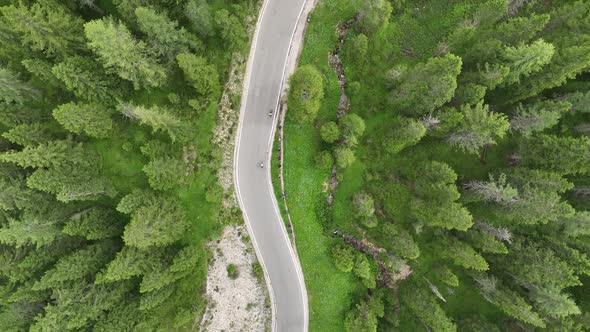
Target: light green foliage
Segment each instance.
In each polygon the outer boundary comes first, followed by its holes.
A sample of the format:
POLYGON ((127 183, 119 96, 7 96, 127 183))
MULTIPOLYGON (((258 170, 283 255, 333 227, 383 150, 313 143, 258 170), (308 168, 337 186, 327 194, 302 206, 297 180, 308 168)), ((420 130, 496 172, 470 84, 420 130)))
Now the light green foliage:
POLYGON ((166 80, 166 74, 163 67, 158 64, 149 53, 147 47, 143 41, 137 41, 131 34, 125 25, 120 22, 116 22, 112 19, 101 19, 88 22, 84 26, 86 38, 89 40, 88 45, 99 57, 105 68, 113 71, 122 78, 131 81, 136 89, 143 87, 148 88, 162 86, 166 80))
POLYGON ((550 15, 544 14, 539 15, 533 14, 526 17, 514 17, 502 23, 498 24, 494 31, 494 37, 504 43, 505 45, 516 46, 520 44, 529 42, 540 31, 541 31, 550 19, 550 15))
POLYGON ((52 115, 62 126, 71 132, 78 134, 85 134, 92 137, 99 138, 106 138, 111 132, 113 128, 113 122, 107 109, 100 105, 96 104, 83 104, 70 103, 66 104, 63 104, 53 111, 52 115))
POLYGON ((520 82, 521 79, 528 77, 532 73, 540 71, 543 67, 549 63, 555 52, 555 48, 552 44, 548 43, 541 39, 539 39, 531 44, 513 47, 506 47, 503 57, 506 65, 511 69, 504 81, 506 85, 520 82))
POLYGON ((360 278, 364 286, 368 288, 376 288, 376 278, 374 268, 369 260, 366 255, 359 253, 356 256, 353 269, 353 273, 360 278))
POLYGON ((361 67, 365 65, 367 61, 368 45, 368 39, 366 35, 361 33, 353 37, 350 42, 349 56, 352 62, 357 65, 361 67))
POLYGON ((524 141, 520 149, 520 153, 524 164, 531 166, 550 170, 562 174, 570 174, 583 173, 587 171, 587 166, 590 161, 590 155, 586 152, 590 150, 590 140, 586 137, 575 138, 571 137, 560 137, 552 135, 539 135, 524 141))
POLYGON ((575 237, 579 236, 590 235, 590 211, 577 211, 574 216, 566 217, 560 220, 563 225, 563 230, 568 236, 575 237))
POLYGON ((590 91, 584 93, 579 91, 573 93, 567 94, 559 98, 566 102, 571 103, 570 111, 575 112, 590 113, 590 91))
POLYGON ((354 141, 353 140, 362 136, 365 130, 365 122, 361 117, 356 114, 352 113, 348 113, 341 118, 339 122, 340 126, 340 130, 346 142, 354 141))
POLYGON ((459 286, 459 282, 458 277, 454 274, 452 270, 446 266, 442 267, 436 271, 436 274, 437 278, 447 285, 451 287, 455 287, 459 286))
POLYGON ((31 98, 35 96, 35 90, 27 84, 21 81, 16 73, 11 70, 7 68, 0 67, 0 101, 9 104, 14 103, 21 104, 27 100, 33 99, 31 98))
POLYGON ((488 233, 472 229, 467 231, 466 237, 471 244, 485 253, 502 254, 507 254, 508 250, 504 244, 488 233))
POLYGON ((457 87, 457 83, 456 79, 461 70, 462 63, 461 58, 451 54, 442 57, 429 59, 426 63, 418 64, 401 76, 395 84, 392 95, 392 105, 395 111, 400 111, 409 115, 423 115, 428 113, 441 106, 445 103, 451 100, 457 87))
POLYGON ((317 115, 324 95, 323 86, 323 80, 319 71, 314 67, 310 65, 306 65, 298 68, 290 79, 290 85, 288 98, 289 108, 289 115, 296 121, 301 123, 313 121, 317 115))
POLYGON ((82 33, 82 19, 74 16, 67 10, 57 3, 47 1, 35 3, 29 7, 21 3, 16 6, 12 5, 2 7, 3 20, 11 30, 15 32, 20 36, 22 43, 28 46, 33 50, 38 51, 43 51, 48 57, 65 56, 83 48, 84 39, 82 33))
POLYGON ((345 272, 349 272, 353 270, 355 259, 355 254, 354 250, 350 247, 343 244, 338 244, 333 247, 331 252, 334 259, 334 263, 339 270, 345 272))
POLYGON ((507 176, 502 172, 496 179, 491 173, 488 181, 470 181, 464 185, 465 190, 476 200, 479 200, 496 203, 503 205, 510 205, 515 203, 518 199, 518 190, 509 183, 507 183, 507 176))
POLYGON ((490 112, 488 105, 483 105, 481 102, 473 106, 465 105, 461 107, 461 111, 463 118, 460 125, 451 134, 448 139, 450 144, 454 147, 467 153, 477 154, 482 147, 486 145, 496 144, 496 141, 504 137, 510 125, 506 116, 500 113, 490 112))
POLYGON ((66 60, 52 67, 52 72, 57 78, 63 82, 68 90, 74 94, 77 98, 99 103, 104 103, 120 95, 118 90, 123 83, 105 73, 99 64, 88 58, 77 56, 69 57, 66 60))
POLYGON ((328 143, 333 143, 339 139, 340 137, 340 130, 338 126, 335 122, 331 121, 322 125, 320 129, 320 134, 323 140, 328 143))
POLYGON ((331 169, 334 163, 334 157, 330 151, 322 151, 316 155, 315 158, 315 162, 317 167, 321 169, 331 169))
POLYGON ((235 15, 231 14, 225 9, 222 9, 215 12, 214 19, 216 25, 220 35, 222 39, 226 45, 230 50, 237 51, 244 47, 247 40, 247 35, 243 25, 240 21, 235 15))
POLYGON ((201 94, 215 99, 220 92, 219 79, 217 71, 213 65, 209 64, 205 58, 191 54, 185 53, 177 55, 177 61, 179 66, 182 70, 187 80, 192 83, 196 90, 201 94))
POLYGON ((24 146, 32 146, 37 145, 53 140, 52 133, 48 125, 40 123, 32 123, 30 124, 24 124, 18 125, 7 131, 2 134, 2 138, 3 137, 7 139, 13 143, 18 144, 24 146))
POLYGON ((365 192, 361 192, 356 194, 355 194, 352 200, 352 205, 355 212, 355 217, 368 217, 372 216, 375 212, 375 207, 372 196, 365 192))
POLYGON ((485 259, 468 244, 450 236, 443 242, 444 244, 441 254, 451 260, 455 264, 465 268, 480 271, 484 271, 489 269, 489 266, 485 259))
POLYGON ((179 184, 182 180, 186 171, 186 165, 180 160, 173 158, 164 157, 151 160, 151 161, 142 168, 147 177, 151 187, 157 190, 167 190, 173 188, 179 184))
POLYGON ((532 296, 538 310, 548 316, 559 318, 574 315, 579 315, 581 311, 573 300, 566 294, 561 293, 557 288, 542 288, 534 291, 532 296))
POLYGON ((487 91, 487 87, 479 84, 470 83, 463 85, 459 85, 454 95, 453 99, 453 103, 460 104, 464 104, 475 105, 479 103, 483 100, 485 96, 487 91))
POLYGON ((393 128, 388 138, 384 142, 385 150, 390 153, 397 153, 405 148, 416 144, 423 138, 426 133, 426 129, 423 123, 415 119, 403 118, 398 125, 393 128))
POLYGON ((387 0, 368 0, 367 1, 363 1, 359 11, 359 24, 362 31, 369 35, 373 35, 389 22, 389 18, 392 12, 392 6, 387 0))
POLYGON ((350 148, 346 147, 338 147, 334 149, 334 156, 336 164, 339 168, 344 169, 350 166, 356 159, 354 153, 350 148))
POLYGON ((120 104, 118 107, 119 112, 131 119, 139 121, 140 123, 151 127, 153 132, 157 132, 159 131, 167 133, 169 135, 173 142, 186 140, 187 138, 189 128, 181 120, 181 119, 165 108, 155 106, 148 108, 144 106, 138 106, 129 103, 125 104, 120 104))
POLYGON ((377 331, 378 323, 378 318, 382 318, 384 315, 384 303, 379 293, 374 293, 368 300, 364 300, 357 304, 353 310, 349 311, 346 315, 344 323, 347 332, 373 332, 377 331))
POLYGON ((28 146, 20 151, 11 151, 0 154, 0 159, 1 161, 14 163, 22 167, 55 167, 64 165, 67 161, 80 161, 84 153, 80 145, 75 144, 67 140, 58 140, 56 141, 52 141, 36 146, 28 146))
POLYGON ((557 124, 563 113, 567 112, 571 108, 572 104, 565 102, 555 102, 548 101, 544 102, 539 102, 528 106, 519 105, 516 110, 515 114, 510 121, 510 129, 519 132, 524 136, 529 136, 535 132, 540 132, 557 124))

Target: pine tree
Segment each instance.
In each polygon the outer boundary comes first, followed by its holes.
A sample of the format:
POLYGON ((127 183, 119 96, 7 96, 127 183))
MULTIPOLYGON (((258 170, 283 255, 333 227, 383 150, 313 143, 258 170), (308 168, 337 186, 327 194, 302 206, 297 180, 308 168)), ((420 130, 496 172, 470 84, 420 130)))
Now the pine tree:
POLYGON ((176 141, 182 141, 187 139, 188 129, 187 125, 180 120, 176 115, 172 114, 169 110, 155 106, 149 108, 142 106, 136 106, 132 104, 120 104, 118 107, 119 112, 131 119, 138 120, 141 124, 150 126, 153 132, 163 131, 169 135, 173 142, 176 141))
POLYGON ((561 293, 559 289, 554 288, 542 288, 534 290, 531 296, 535 304, 539 311, 550 317, 560 318, 572 315, 577 315, 581 313, 581 311, 573 300, 566 294, 561 293))
POLYGON ((73 236, 80 236, 85 238, 88 240, 98 240, 115 237, 121 235, 123 231, 122 225, 113 211, 108 209, 95 207, 77 213, 69 218, 64 225, 63 229, 63 233, 73 236))
POLYGON ((201 37, 205 38, 210 36, 214 33, 214 29, 212 17, 211 12, 209 5, 206 0, 188 0, 185 5, 184 9, 184 13, 186 17, 189 21, 191 25, 191 29, 195 32, 201 37))
POLYGON ((70 283, 62 288, 54 289, 52 293, 52 303, 44 307, 45 315, 37 317, 35 324, 31 327, 31 331, 61 331, 82 329, 98 319, 106 312, 112 309, 120 302, 124 300, 126 295, 132 288, 132 284, 128 282, 96 285, 83 280, 70 283))
POLYGON ((58 288, 68 281, 73 281, 83 279, 90 276, 94 276, 104 265, 112 259, 117 249, 116 243, 109 241, 102 241, 85 247, 59 259, 55 265, 51 269, 47 270, 38 282, 33 287, 34 290, 39 290, 51 288, 58 288))
POLYGON ((512 204, 518 200, 518 190, 509 183, 507 183, 506 175, 503 173, 498 176, 497 180, 491 173, 489 176, 489 181, 475 181, 477 180, 470 181, 464 184, 464 189, 478 200, 506 205, 512 204))
POLYGON ((66 85, 67 90, 71 92, 79 99, 100 103, 109 103, 115 97, 121 97, 121 90, 126 90, 123 82, 103 72, 99 64, 88 58, 77 56, 73 56, 66 59, 52 68, 53 74, 66 85))
POLYGON ((456 331, 456 326, 449 317, 447 317, 444 311, 436 301, 433 295, 425 289, 425 287, 418 285, 415 281, 402 289, 401 294, 401 301, 404 305, 414 315, 425 325, 434 331, 441 332, 451 332, 456 331))
POLYGON ((442 57, 429 59, 426 63, 418 64, 401 77, 395 85, 392 95, 392 101, 394 109, 409 115, 425 115, 451 100, 457 86, 457 77, 461 70, 462 63, 461 58, 451 54, 442 57))
POLYGON ((540 132, 557 124, 563 113, 569 110, 572 105, 567 102, 555 102, 547 101, 545 102, 539 102, 528 106, 519 105, 516 110, 515 114, 510 121, 510 129, 519 132, 526 137, 530 136, 533 132, 540 132))
POLYGON ((537 327, 543 328, 547 326, 545 323, 537 313, 533 311, 531 306, 517 293, 502 286, 500 282, 494 277, 483 274, 476 277, 475 280, 480 290, 481 295, 489 302, 495 305, 506 314, 519 320, 537 327))
POLYGON ((63 104, 53 111, 53 117, 66 129, 76 134, 84 134, 96 138, 107 138, 113 129, 113 122, 107 109, 101 105, 97 104, 67 103, 68 104, 63 104))
POLYGON ((202 48, 199 40, 188 32, 183 28, 178 28, 178 22, 170 20, 165 14, 159 13, 152 9, 147 7, 137 7, 135 13, 139 29, 149 38, 151 47, 161 56, 168 60, 174 59, 177 54, 187 52, 190 47, 195 50, 199 50, 202 48))
POLYGON ((468 244, 453 237, 447 237, 441 244, 441 254, 445 257, 449 259, 455 264, 463 267, 467 269, 471 269, 479 271, 484 271, 489 269, 489 266, 485 259, 468 244))
POLYGON ((23 4, 14 5, 1 7, 0 11, 3 13, 4 21, 9 27, 20 35, 23 44, 27 45, 33 50, 38 51, 42 51, 49 57, 59 56, 63 57, 84 48, 84 41, 82 33, 82 19, 74 16, 66 9, 57 3, 47 1, 34 3, 29 9, 23 4))
POLYGON ((193 85, 197 92, 212 99, 216 99, 220 92, 219 77, 218 73, 214 65, 209 64, 205 58, 187 53, 182 53, 177 55, 176 59, 187 80, 193 85))
POLYGON ((560 137, 552 135, 539 135, 532 138, 525 140, 519 149, 523 164, 528 166, 541 168, 554 171, 554 172, 565 175, 570 174, 585 173, 587 170, 587 166, 590 161, 590 140, 586 137, 575 138, 571 137, 560 137))
POLYGON ((46 142, 54 140, 52 129, 50 124, 40 123, 30 123, 18 125, 3 133, 2 136, 7 139, 12 143, 24 146, 34 146, 39 145, 46 142))
POLYGON ((465 105, 460 108, 463 115, 463 119, 460 124, 451 134, 448 139, 449 143, 454 147, 460 150, 468 153, 477 154, 484 145, 495 144, 497 140, 504 137, 509 127, 509 123, 505 115, 498 113, 490 112, 488 106, 480 103, 473 106, 469 105, 465 105))
POLYGON ((368 0, 363 2, 359 10, 359 24, 362 31, 370 36, 374 35, 381 29, 389 23, 389 19, 393 10, 391 5, 388 1, 382 0, 368 0))
POLYGON ((550 19, 550 15, 544 14, 533 14, 528 16, 518 17, 514 17, 500 24, 498 24, 494 30, 494 38, 498 39, 504 44, 510 46, 516 46, 522 43, 527 43, 532 39, 543 29, 550 19))
POLYGON ((164 157, 151 160, 151 161, 142 168, 147 177, 151 187, 157 190, 167 190, 179 185, 185 175, 186 170, 186 166, 180 159, 164 157))
POLYGON ((126 244, 142 249, 145 249, 151 246, 165 246, 177 242, 181 238, 188 227, 185 212, 176 201, 162 197, 158 199, 150 202, 146 205, 139 207, 132 215, 131 222, 126 226, 123 238, 126 244))
POLYGON ((150 54, 144 42, 135 40, 125 25, 120 22, 116 22, 112 19, 101 19, 88 22, 84 25, 86 38, 89 40, 88 45, 100 58, 105 68, 113 71, 122 78, 131 81, 136 89, 143 87, 148 88, 162 86, 166 80, 166 74, 164 68, 156 62, 150 54))
POLYGON ((220 9, 215 12, 214 21, 221 37, 227 48, 233 51, 238 51, 242 49, 247 41, 248 37, 244 28, 238 17, 230 13, 225 9, 220 9))
POLYGON ((36 97, 36 91, 31 87, 27 84, 22 82, 19 78, 18 75, 9 69, 0 67, 0 101, 5 103, 10 104, 14 103, 21 104, 36 97))

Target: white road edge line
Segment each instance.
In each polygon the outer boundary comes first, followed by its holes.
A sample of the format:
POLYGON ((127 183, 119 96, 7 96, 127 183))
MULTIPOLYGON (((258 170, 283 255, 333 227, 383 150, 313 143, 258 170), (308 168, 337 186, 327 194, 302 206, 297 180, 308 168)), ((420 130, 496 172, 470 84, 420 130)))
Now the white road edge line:
MULTIPOLYGON (((243 119, 246 106, 251 73, 261 21, 264 15, 267 5, 270 0, 264 0, 261 10, 258 17, 255 31, 252 39, 249 58, 247 62, 242 95, 238 126, 235 143, 234 156, 234 184, 236 195, 241 207, 244 206, 239 189, 238 182, 238 158, 243 119)), ((282 92, 288 59, 292 48, 292 42, 308 0, 304 0, 297 21, 293 29, 287 54, 283 67, 283 72, 277 100, 273 117, 273 125, 268 145, 267 158, 267 184, 271 189, 271 193, 274 193, 270 169, 270 161, 276 126, 276 113, 282 92)), ((304 310, 304 332, 308 331, 309 318, 308 309, 308 301, 302 269, 298 259, 290 243, 286 228, 279 210, 275 195, 271 195, 274 208, 276 213, 281 221, 281 227, 286 241, 289 247, 292 259, 296 268, 301 291, 305 305, 304 310)), ((244 208, 242 208, 244 219, 259 261, 263 269, 271 302, 272 326, 272 330, 276 332, 276 301, 274 297, 274 293, 267 270, 263 260, 247 215, 244 208)))

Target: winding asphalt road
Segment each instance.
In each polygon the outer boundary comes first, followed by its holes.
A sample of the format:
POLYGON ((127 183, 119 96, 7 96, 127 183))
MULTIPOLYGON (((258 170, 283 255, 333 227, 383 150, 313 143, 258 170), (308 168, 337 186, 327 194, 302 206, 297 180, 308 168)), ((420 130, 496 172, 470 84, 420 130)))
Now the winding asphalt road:
POLYGON ((235 151, 235 163, 234 178, 238 200, 259 259, 264 269, 272 303, 273 321, 273 331, 305 332, 308 328, 308 303, 302 271, 297 257, 290 243, 275 197, 270 175, 270 158, 276 122, 276 115, 286 63, 292 37, 306 0, 265 0, 254 38, 247 70, 235 151), (273 116, 269 117, 269 110, 273 111, 273 116), (264 163, 263 169, 259 165, 260 161, 264 163))

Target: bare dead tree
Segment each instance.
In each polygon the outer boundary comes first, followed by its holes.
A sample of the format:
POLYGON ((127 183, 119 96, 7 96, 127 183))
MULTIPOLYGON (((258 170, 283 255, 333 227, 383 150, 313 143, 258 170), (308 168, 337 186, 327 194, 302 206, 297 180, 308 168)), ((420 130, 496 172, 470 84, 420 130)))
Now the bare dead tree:
POLYGON ((432 111, 431 113, 428 114, 422 117, 421 120, 424 126, 427 130, 430 130, 438 128, 440 124, 440 120, 438 116, 439 115, 433 115, 432 111))
POLYGON ((513 235, 509 229, 505 227, 495 227, 483 222, 476 221, 474 224, 475 228, 488 234, 492 236, 498 240, 503 242, 512 243, 513 235))

